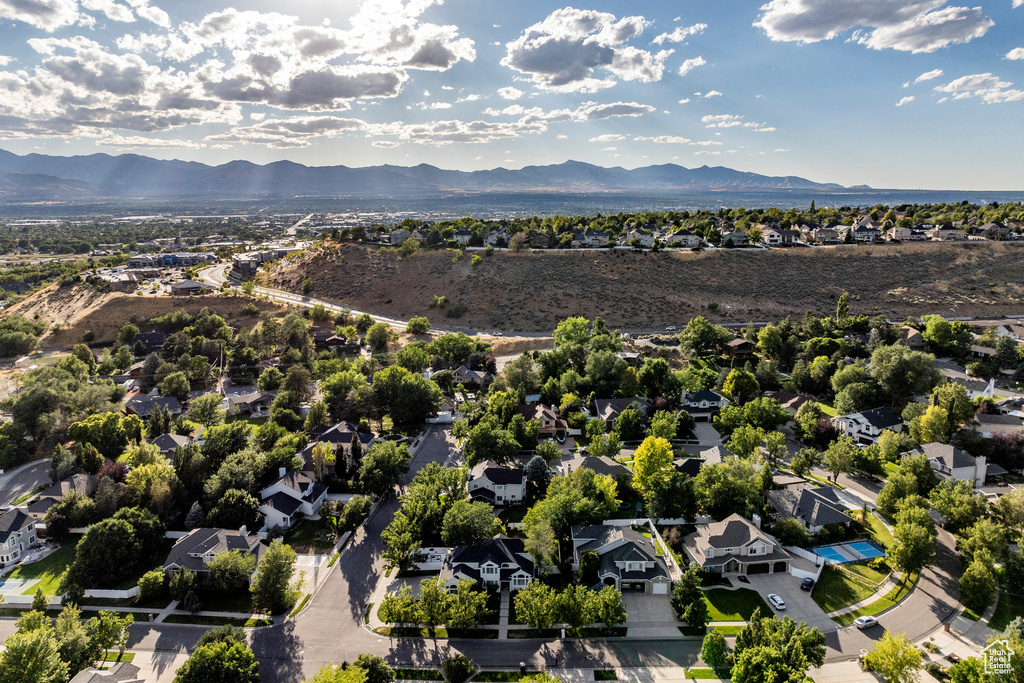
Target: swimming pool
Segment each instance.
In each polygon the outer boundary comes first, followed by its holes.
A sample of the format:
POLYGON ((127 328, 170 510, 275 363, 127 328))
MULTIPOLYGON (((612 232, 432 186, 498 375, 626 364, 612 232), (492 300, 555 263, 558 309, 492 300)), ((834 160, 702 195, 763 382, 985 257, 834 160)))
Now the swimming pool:
POLYGON ((817 547, 810 550, 827 561, 836 564, 842 564, 872 559, 885 556, 885 550, 871 541, 860 541, 856 542, 817 547))

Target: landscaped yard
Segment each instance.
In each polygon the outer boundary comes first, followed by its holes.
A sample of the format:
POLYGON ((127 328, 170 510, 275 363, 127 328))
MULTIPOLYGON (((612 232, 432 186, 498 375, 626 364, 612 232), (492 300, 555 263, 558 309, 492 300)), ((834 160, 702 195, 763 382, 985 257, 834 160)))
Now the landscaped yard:
POLYGON ((58 592, 61 575, 73 561, 75 557, 75 551, 79 537, 74 537, 56 551, 39 561, 29 564, 24 564, 15 569, 9 578, 26 580, 39 579, 38 583, 25 590, 22 595, 34 594, 40 588, 46 596, 56 596, 58 592))
POLYGON ((870 588, 861 584, 831 566, 826 566, 812 592, 812 599, 827 613, 852 605, 871 596, 875 592, 870 588))
POLYGON ((868 562, 856 562, 854 563, 843 564, 843 568, 857 575, 874 584, 880 583, 888 576, 890 569, 887 564, 882 564, 879 570, 871 569, 868 562))
POLYGON ((870 535, 875 542, 887 549, 894 543, 894 539, 892 535, 879 518, 873 514, 868 514, 868 526, 870 535))
POLYGON ((750 589, 727 590, 723 589, 710 589, 705 591, 705 598, 712 621, 748 621, 756 608, 762 608, 762 615, 770 614, 771 610, 758 593, 750 589))
POLYGON ((836 623, 843 626, 851 624, 860 616, 874 616, 888 609, 907 597, 918 579, 918 575, 913 575, 900 583, 886 595, 855 611, 838 616, 833 619, 836 623))
POLYGON ((334 547, 334 541, 326 537, 323 527, 315 520, 306 519, 302 521, 287 533, 284 537, 284 543, 292 546, 298 552, 305 552, 309 549, 319 552, 328 552, 334 547))
POLYGON ((830 417, 836 417, 838 413, 835 408, 831 405, 822 402, 818 402, 817 405, 822 411, 825 416, 830 417))
POLYGON ((1013 597, 1004 591, 999 592, 999 600, 994 614, 988 625, 992 628, 998 631, 1003 631, 1012 620, 1019 616, 1024 618, 1024 601, 1013 597))

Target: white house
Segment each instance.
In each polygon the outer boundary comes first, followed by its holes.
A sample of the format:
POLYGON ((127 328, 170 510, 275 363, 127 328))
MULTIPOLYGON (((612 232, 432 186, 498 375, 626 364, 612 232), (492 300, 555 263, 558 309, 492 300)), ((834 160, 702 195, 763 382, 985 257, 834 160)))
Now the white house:
POLYGON ((724 520, 701 526, 684 540, 684 549, 691 559, 707 571, 718 574, 767 574, 788 572, 791 557, 774 538, 760 531, 753 523, 737 514, 733 514, 724 520))
POLYGON ((571 531, 573 548, 573 568, 578 570, 581 554, 587 551, 595 551, 599 558, 598 577, 601 583, 623 590, 641 590, 649 594, 667 595, 672 584, 668 568, 663 558, 658 557, 653 540, 630 527, 603 525, 573 526, 571 531))
POLYGON ((304 518, 318 518, 321 505, 327 495, 327 487, 303 474, 294 472, 288 472, 281 467, 279 478, 260 491, 260 503, 259 510, 265 517, 265 528, 283 527, 287 528, 304 518))
POLYGON ((641 248, 649 248, 653 245, 655 238, 653 234, 636 230, 633 230, 628 233, 625 239, 625 244, 628 246, 633 239, 637 239, 641 248))
POLYGON ((681 398, 681 408, 686 411, 697 421, 711 421, 712 417, 730 404, 726 397, 711 390, 704 390, 697 392, 687 392, 684 388, 681 398))
POLYGON ((984 487, 987 474, 987 457, 981 456, 976 458, 965 451, 950 445, 933 442, 920 446, 919 450, 903 453, 904 457, 921 453, 925 455, 935 472, 937 479, 942 480, 950 478, 971 483, 976 488, 984 487))
POLYGON ((525 549, 525 541, 521 539, 496 536, 495 538, 467 546, 456 547, 446 558, 440 573, 439 580, 449 592, 457 588, 459 580, 469 579, 486 587, 492 587, 502 590, 517 591, 527 587, 535 576, 535 564, 533 558, 525 549))
POLYGON ((500 506, 520 503, 525 499, 526 491, 526 478, 522 468, 502 467, 491 461, 485 461, 478 464, 471 469, 468 482, 468 489, 471 498, 488 502, 494 505, 500 506))
POLYGON ((882 407, 858 413, 853 413, 836 417, 831 420, 845 436, 852 437, 857 444, 865 446, 876 443, 882 431, 887 429, 897 433, 903 430, 903 421, 893 414, 888 408, 882 407))
POLYGON ((0 567, 6 567, 19 562, 26 550, 37 544, 37 538, 34 521, 22 509, 14 508, 3 513, 0 517, 0 567))

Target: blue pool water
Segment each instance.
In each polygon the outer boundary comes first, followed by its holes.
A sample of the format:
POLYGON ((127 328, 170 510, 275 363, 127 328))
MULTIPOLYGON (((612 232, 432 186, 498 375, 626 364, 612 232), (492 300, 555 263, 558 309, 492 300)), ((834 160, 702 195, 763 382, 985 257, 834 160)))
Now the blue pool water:
POLYGON ((885 556, 885 551, 876 544, 868 541, 859 541, 857 542, 812 548, 813 552, 828 561, 835 564, 841 564, 872 559, 885 556))
POLYGON ((832 547, 823 547, 814 549, 813 550, 816 554, 831 562, 838 564, 840 564, 850 561, 832 547))

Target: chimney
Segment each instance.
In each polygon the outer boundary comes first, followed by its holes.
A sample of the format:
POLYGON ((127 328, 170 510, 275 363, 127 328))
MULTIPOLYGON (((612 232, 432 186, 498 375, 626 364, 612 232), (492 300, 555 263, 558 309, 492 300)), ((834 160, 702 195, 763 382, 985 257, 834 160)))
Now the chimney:
POLYGON ((279 467, 279 477, 284 477, 286 473, 286 467, 281 466, 283 467, 279 467))

